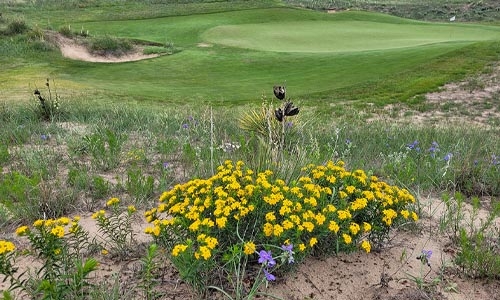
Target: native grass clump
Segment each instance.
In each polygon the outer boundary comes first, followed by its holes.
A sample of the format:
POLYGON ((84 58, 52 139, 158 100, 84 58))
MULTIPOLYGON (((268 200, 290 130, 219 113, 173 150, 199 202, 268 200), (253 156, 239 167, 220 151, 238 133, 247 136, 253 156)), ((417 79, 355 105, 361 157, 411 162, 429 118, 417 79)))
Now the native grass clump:
MULTIPOLYGON (((234 162, 228 160, 218 168, 215 175, 207 179, 195 179, 175 186, 162 194, 158 205, 145 213, 147 220, 151 225, 145 232, 152 235, 156 243, 166 248, 184 280, 202 289, 212 284, 224 287, 232 284, 232 291, 239 289, 236 285, 245 273, 241 266, 230 263, 237 252, 251 265, 260 265, 260 274, 268 280, 274 280, 280 266, 288 266, 283 271, 290 269, 290 262, 298 263, 308 256, 322 256, 359 250, 370 252, 372 247, 382 245, 390 230, 396 226, 418 220, 418 216, 413 209, 414 198, 407 190, 392 186, 361 170, 347 171, 342 161, 335 163, 330 161, 323 165, 308 165, 302 169, 303 175, 295 181, 288 183, 274 176, 270 170, 257 173, 246 167, 242 161, 234 162), (282 263, 276 263, 277 257, 282 258, 282 263), (230 278, 228 283, 224 278, 230 278)), ((260 278, 252 278, 258 283, 260 278)))

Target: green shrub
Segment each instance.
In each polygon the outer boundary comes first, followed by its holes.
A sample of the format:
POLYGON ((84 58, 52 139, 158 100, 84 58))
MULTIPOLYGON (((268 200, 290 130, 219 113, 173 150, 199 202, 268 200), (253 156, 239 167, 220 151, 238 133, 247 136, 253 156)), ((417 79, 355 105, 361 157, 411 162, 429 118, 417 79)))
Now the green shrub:
POLYGON ((12 21, 8 24, 6 29, 5 32, 6 35, 17 35, 22 34, 28 31, 30 29, 24 20, 17 19, 12 21))

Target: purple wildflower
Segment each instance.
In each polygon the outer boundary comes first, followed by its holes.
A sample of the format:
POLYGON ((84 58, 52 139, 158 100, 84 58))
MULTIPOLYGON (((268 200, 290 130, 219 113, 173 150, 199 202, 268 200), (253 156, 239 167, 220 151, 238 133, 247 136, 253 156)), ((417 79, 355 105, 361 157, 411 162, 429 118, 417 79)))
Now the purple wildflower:
POLYGON ((432 250, 422 250, 421 255, 417 257, 422 263, 423 264, 427 264, 430 268, 430 259, 432 255, 432 250))
POLYGON ((285 123, 287 124, 286 125, 285 124, 286 128, 290 128, 293 127, 293 122, 289 122, 291 121, 285 123))
POLYGON ((443 160, 447 162, 452 158, 453 154, 451 153, 447 153, 443 159, 443 160))
POLYGON ((264 267, 263 271, 267 280, 269 281, 273 281, 277 279, 276 278, 273 274, 269 273, 264 267))
POLYGON ((41 139, 45 141, 46 140, 48 139, 48 136, 44 134, 42 134, 41 137, 41 139))
POLYGON ((346 139, 345 143, 348 145, 351 144, 351 140, 350 139, 346 139))
POLYGON ((289 264, 294 262, 294 260, 293 253, 294 255, 293 248, 293 244, 288 244, 290 245, 282 245, 281 248, 285 253, 286 257, 288 258, 288 262, 289 264))
POLYGON ((491 164, 494 166, 500 164, 500 160, 499 159, 500 157, 495 155, 496 154, 492 154, 491 157, 491 164))
POLYGON ((184 129, 186 129, 190 126, 186 123, 185 123, 181 125, 183 126, 181 127, 184 129))
POLYGON ((166 169, 170 168, 169 167, 169 163, 168 162, 164 162, 163 164, 163 168, 166 169))
POLYGON ((269 251, 261 250, 259 253, 259 257, 258 262, 261 264, 265 264, 270 267, 272 267, 277 264, 276 263, 272 256, 271 251, 269 251))
POLYGON ((407 145, 407 148, 410 150, 414 150, 415 148, 415 150, 419 149, 418 146, 419 143, 416 139, 415 141, 407 145))
POLYGON ((431 157, 435 157, 435 153, 439 151, 439 146, 437 142, 433 141, 431 144, 431 146, 428 150, 430 153, 431 157))

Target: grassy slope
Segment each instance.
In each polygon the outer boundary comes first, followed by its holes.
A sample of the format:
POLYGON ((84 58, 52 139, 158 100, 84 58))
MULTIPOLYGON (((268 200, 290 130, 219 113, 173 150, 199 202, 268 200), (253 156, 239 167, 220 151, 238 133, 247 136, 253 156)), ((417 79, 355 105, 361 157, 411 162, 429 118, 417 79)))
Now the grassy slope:
MULTIPOLYGON (((263 93, 269 94, 268 87, 285 80, 293 98, 310 101, 321 99, 330 102, 361 99, 365 102, 384 103, 409 100, 414 96, 468 73, 477 71, 496 58, 498 49, 495 45, 487 42, 474 46, 475 50, 472 54, 462 52, 469 42, 443 43, 419 47, 348 53, 273 53, 213 45, 209 48, 197 47, 198 43, 204 41, 201 34, 217 25, 301 21, 344 22, 348 20, 360 20, 380 23, 385 26, 415 26, 416 22, 378 14, 356 12, 331 15, 298 9, 276 8, 267 9, 240 10, 228 12, 138 20, 71 23, 73 28, 83 28, 94 34, 107 34, 163 42, 171 41, 183 51, 175 55, 146 61, 113 65, 108 65, 79 62, 59 58, 53 52, 41 53, 23 53, 24 59, 12 61, 10 57, 16 56, 16 51, 0 60, 6 71, 0 78, 1 88, 10 86, 10 79, 24 80, 32 84, 38 82, 48 76, 73 87, 80 86, 88 90, 92 89, 102 90, 115 99, 151 100, 175 102, 198 101, 221 101, 235 103, 258 101, 263 93)), ((98 18, 99 14, 92 10, 84 19, 98 18)), ((318 102, 319 109, 325 111, 331 108, 318 102)), ((27 82, 21 87, 17 86, 16 92, 26 88, 27 82)), ((446 25, 421 25, 425 27, 446 25)), ((484 30, 489 28, 478 26, 484 30)))

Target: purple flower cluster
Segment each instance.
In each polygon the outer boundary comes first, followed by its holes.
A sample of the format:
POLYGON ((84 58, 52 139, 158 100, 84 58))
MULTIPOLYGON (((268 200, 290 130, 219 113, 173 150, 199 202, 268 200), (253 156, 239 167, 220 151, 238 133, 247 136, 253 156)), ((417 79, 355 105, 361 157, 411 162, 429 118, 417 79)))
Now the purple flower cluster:
POLYGON ((419 143, 416 139, 415 141, 409 144, 407 144, 407 148, 410 150, 414 150, 418 152, 420 152, 420 147, 418 145, 419 143))
MULTIPOLYGON (((272 255, 271 251, 262 250, 258 253, 259 255, 258 261, 263 267, 263 272, 267 281, 272 281, 276 280, 276 277, 270 273, 271 269, 276 266, 276 262, 272 255)), ((282 262, 286 260, 289 264, 294 262, 293 253, 294 255, 293 248, 293 243, 288 245, 282 245, 280 250, 283 250, 283 255, 279 256, 283 259, 282 262)))
POLYGON ((271 251, 269 251, 261 250, 259 253, 259 257, 258 262, 264 266, 263 271, 267 280, 269 281, 273 281, 276 279, 274 275, 269 272, 268 269, 273 267, 276 265, 276 261, 273 259, 271 251))
POLYGON ((434 141, 431 143, 431 147, 427 150, 430 152, 430 156, 434 158, 436 154, 436 152, 439 152, 439 146, 437 142, 434 141))

